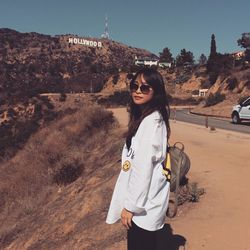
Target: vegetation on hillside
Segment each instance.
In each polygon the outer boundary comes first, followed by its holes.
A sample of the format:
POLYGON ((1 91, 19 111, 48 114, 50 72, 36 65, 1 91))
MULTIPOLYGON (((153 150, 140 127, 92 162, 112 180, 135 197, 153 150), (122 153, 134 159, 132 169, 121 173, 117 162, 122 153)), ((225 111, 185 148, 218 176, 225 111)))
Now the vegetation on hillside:
POLYGON ((25 143, 33 133, 37 131, 41 127, 55 119, 59 116, 63 116, 63 112, 55 112, 53 104, 49 101, 47 97, 43 96, 36 96, 38 97, 28 98, 21 102, 14 104, 6 103, 0 107, 0 161, 4 159, 12 157, 25 143))
POLYGON ((106 107, 112 107, 127 106, 130 102, 131 98, 130 97, 130 93, 126 90, 122 90, 124 91, 116 91, 112 94, 106 97, 99 97, 101 98, 97 99, 97 103, 106 107))
POLYGON ((0 100, 7 99, 18 100, 23 97, 31 97, 44 92, 57 92, 61 93, 66 92, 99 92, 102 88, 106 80, 110 75, 118 73, 119 69, 124 70, 128 70, 133 64, 135 55, 142 55, 149 56, 153 54, 143 49, 133 48, 117 42, 109 40, 99 40, 103 43, 101 48, 97 48, 80 45, 68 44, 68 38, 70 35, 53 36, 39 34, 34 32, 30 33, 22 33, 9 29, 0 29, 0 91, 0 100))
MULTIPOLYGON (((65 187, 79 180, 83 189, 85 184, 90 178, 94 176, 102 178, 111 177, 104 171, 104 166, 110 163, 116 164, 120 156, 121 140, 118 140, 116 129, 118 125, 112 114, 112 113, 92 104, 83 103, 80 109, 73 113, 58 118, 32 135, 23 148, 12 158, 7 160, 1 164, 0 189, 0 220, 2 224, 0 228, 0 249, 4 248, 8 246, 22 230, 24 235, 24 231, 28 234, 42 223, 45 218, 43 214, 38 219, 36 215, 42 212, 48 201, 52 201, 57 192, 58 187, 65 187), (34 221, 36 217, 36 224, 29 225, 25 224, 29 218, 34 221), (14 218, 20 218, 20 220, 15 222, 14 218)), ((67 205, 62 208, 67 210, 67 205)), ((60 206, 55 209, 60 210, 60 206)), ((50 239, 43 243, 46 244, 50 239)))
MULTIPOLYGON (((114 230, 106 230, 104 221, 106 217, 115 179, 120 171, 120 164, 121 150, 124 142, 121 138, 124 131, 120 128, 112 113, 90 102, 79 100, 73 105, 68 96, 63 104, 58 95, 58 103, 54 103, 55 111, 60 107, 65 109, 64 115, 58 116, 52 121, 33 133, 23 147, 10 159, 6 159, 1 165, 0 186, 0 248, 25 249, 81 249, 109 249, 125 237, 124 231, 118 229, 121 225, 116 223, 114 230), (69 107, 73 108, 73 112, 66 112, 69 107)), ((190 184, 186 180, 182 187, 178 203, 191 202, 197 202, 204 191, 190 184)))

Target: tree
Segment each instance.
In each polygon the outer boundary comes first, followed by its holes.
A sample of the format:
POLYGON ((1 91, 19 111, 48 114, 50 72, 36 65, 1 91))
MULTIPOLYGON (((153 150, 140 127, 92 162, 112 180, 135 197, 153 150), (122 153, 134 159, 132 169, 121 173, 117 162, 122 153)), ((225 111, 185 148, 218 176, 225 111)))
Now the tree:
POLYGON ((242 48, 249 49, 250 49, 250 33, 242 33, 242 37, 241 38, 237 40, 238 45, 242 47, 242 48))
POLYGON ((211 37, 211 41, 210 54, 207 63, 207 72, 209 76, 209 79, 210 85, 213 85, 216 81, 219 75, 228 75, 233 67, 233 57, 229 54, 223 54, 217 53, 216 49, 216 45, 215 36, 213 33, 211 37))
POLYGON ((217 76, 213 78, 217 78, 218 74, 218 70, 220 70, 215 67, 216 63, 217 58, 218 59, 217 55, 216 46, 215 35, 213 34, 212 33, 211 38, 210 53, 207 63, 207 71, 208 73, 213 72, 212 74, 217 76), (217 72, 215 75, 215 71, 217 72))
POLYGON ((207 57, 203 54, 202 53, 199 59, 199 65, 205 65, 207 62, 207 57))
POLYGON ((245 56, 244 60, 246 61, 250 61, 250 33, 242 33, 242 37, 237 41, 239 46, 241 46, 241 47, 246 49, 245 52, 245 56))
POLYGON ((213 85, 216 81, 219 75, 223 74, 224 75, 228 75, 233 67, 233 57, 229 54, 223 54, 217 53, 216 55, 212 57, 212 60, 210 57, 208 63, 210 63, 210 67, 207 67, 207 71, 209 75, 210 86, 211 85, 213 85))
POLYGON ((167 48, 164 48, 162 52, 160 52, 160 61, 162 62, 173 63, 173 59, 174 61, 172 54, 169 49, 170 48, 165 47, 167 48))
POLYGON ((185 50, 187 49, 182 49, 179 55, 177 55, 176 60, 176 65, 177 67, 182 66, 184 66, 185 63, 188 63, 192 65, 194 64, 194 57, 192 52, 188 51, 185 50))
POLYGON ((212 34, 211 39, 210 54, 209 58, 210 57, 216 56, 217 52, 216 49, 216 45, 215 36, 216 35, 212 34))
POLYGON ((250 49, 247 49, 245 53, 245 59, 246 61, 250 61, 250 49))

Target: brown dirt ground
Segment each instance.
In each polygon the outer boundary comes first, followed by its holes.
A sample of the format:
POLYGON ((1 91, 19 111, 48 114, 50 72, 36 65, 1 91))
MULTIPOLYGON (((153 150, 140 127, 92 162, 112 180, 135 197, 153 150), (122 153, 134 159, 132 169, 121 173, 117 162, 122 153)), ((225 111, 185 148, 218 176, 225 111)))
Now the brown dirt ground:
MULTIPOLYGON (((210 131, 204 127, 181 122, 171 122, 171 127, 172 131, 170 143, 180 141, 184 143, 186 147, 186 151, 191 159, 191 169, 187 177, 192 181, 198 182, 199 186, 204 187, 206 193, 203 195, 198 203, 192 203, 179 207, 177 216, 173 219, 167 219, 166 222, 170 223, 174 234, 183 236, 187 242, 185 249, 198 250, 202 249, 207 250, 245 250, 250 249, 250 215, 249 210, 250 202, 247 197, 250 189, 250 184, 249 180, 250 172, 250 159, 249 155, 250 135, 223 130, 210 131)), ((115 115, 124 127, 127 123, 127 114, 126 109, 113 109, 115 115)), ((126 240, 124 240, 112 249, 126 249, 126 240)), ((109 226, 114 228, 114 225, 109 226)))

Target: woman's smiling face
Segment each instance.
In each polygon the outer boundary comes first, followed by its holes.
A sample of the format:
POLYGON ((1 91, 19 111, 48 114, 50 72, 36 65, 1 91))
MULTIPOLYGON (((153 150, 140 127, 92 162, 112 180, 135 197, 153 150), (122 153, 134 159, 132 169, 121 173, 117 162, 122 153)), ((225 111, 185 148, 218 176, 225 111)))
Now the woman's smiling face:
POLYGON ((143 76, 144 75, 138 75, 134 82, 134 83, 131 84, 130 89, 132 98, 134 103, 138 105, 140 105, 144 104, 148 102, 153 98, 154 92, 154 91, 151 86, 147 84, 143 76))

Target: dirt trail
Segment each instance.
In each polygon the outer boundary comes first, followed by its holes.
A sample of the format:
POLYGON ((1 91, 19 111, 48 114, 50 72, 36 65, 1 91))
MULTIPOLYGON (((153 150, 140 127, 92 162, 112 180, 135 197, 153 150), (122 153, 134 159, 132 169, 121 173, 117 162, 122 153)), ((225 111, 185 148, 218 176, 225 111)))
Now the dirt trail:
MULTIPOLYGON (((217 129, 213 131, 200 126, 181 122, 171 122, 171 129, 172 131, 170 143, 181 141, 185 144, 187 152, 191 159, 191 169, 188 175, 189 179, 193 182, 198 182, 199 186, 204 187, 206 192, 201 198, 198 203, 189 204, 182 208, 180 207, 177 217, 171 220, 165 221, 173 227, 174 234, 184 236, 187 241, 187 249, 196 250, 250 250, 250 202, 249 198, 250 183, 249 179, 250 173, 250 135, 217 129)), ((119 108, 112 110, 122 126, 126 126, 127 122, 127 114, 126 109, 119 108)), ((126 249, 126 242, 124 241, 118 245, 116 249, 126 249)))

